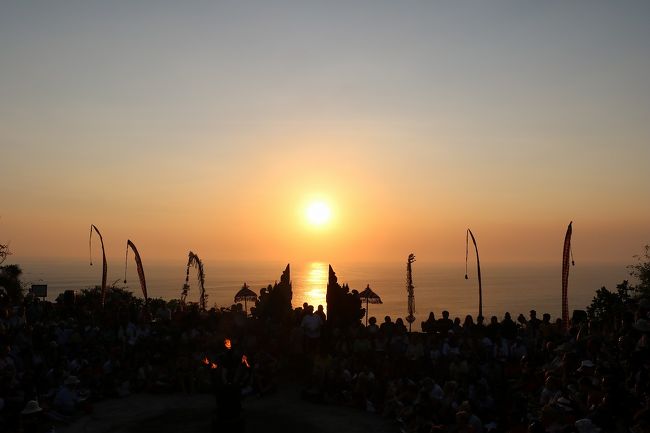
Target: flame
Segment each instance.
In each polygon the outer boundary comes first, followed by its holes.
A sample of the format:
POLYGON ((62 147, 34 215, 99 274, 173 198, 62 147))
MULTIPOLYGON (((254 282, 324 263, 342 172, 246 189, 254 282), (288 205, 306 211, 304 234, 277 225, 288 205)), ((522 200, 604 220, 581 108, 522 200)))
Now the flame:
POLYGON ((202 363, 207 366, 208 366, 212 369, 217 369, 218 365, 215 363, 210 361, 208 357, 207 356, 203 358, 202 363))
POLYGON ((250 366, 248 362, 247 356, 246 355, 242 355, 241 362, 243 364, 248 368, 250 368, 250 366))
POLYGON ((227 338, 224 341, 224 345, 226 349, 230 350, 232 347, 231 340, 227 338))

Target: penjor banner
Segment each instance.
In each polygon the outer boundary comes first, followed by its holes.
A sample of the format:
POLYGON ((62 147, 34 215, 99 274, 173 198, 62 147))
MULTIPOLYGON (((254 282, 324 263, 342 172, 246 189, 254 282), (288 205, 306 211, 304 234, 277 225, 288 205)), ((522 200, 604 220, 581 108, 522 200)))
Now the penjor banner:
POLYGON ((101 300, 102 306, 104 306, 106 289, 107 277, 107 262, 106 258, 104 245, 103 238, 100 232, 97 227, 91 224, 90 229, 89 243, 90 263, 91 267, 93 265, 92 260, 92 239, 93 229, 99 237, 102 249, 103 269, 102 275, 101 292, 101 300))
POLYGON ((128 259, 128 255, 129 247, 132 249, 136 263, 139 278, 141 287, 145 301, 146 302, 148 301, 148 297, 145 276, 140 256, 136 247, 130 240, 127 240, 126 256, 125 261, 125 277, 124 281, 126 285, 126 274, 128 259))
POLYGON ((563 248, 562 271, 562 320, 564 329, 568 329, 569 325, 568 295, 568 283, 570 264, 574 264, 572 260, 570 262, 571 250, 572 222, 570 222, 567 228, 563 248))

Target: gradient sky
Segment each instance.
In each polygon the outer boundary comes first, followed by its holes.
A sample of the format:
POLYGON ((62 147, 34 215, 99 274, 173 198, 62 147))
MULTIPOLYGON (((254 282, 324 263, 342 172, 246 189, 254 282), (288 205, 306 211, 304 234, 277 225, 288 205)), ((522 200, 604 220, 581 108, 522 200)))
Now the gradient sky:
POLYGON ((86 257, 88 228, 92 222, 103 232, 109 257, 122 257, 126 238, 134 240, 145 260, 184 258, 189 248, 209 259, 250 260, 403 260, 411 250, 423 261, 456 261, 464 259, 465 228, 469 225, 476 234, 484 261, 559 261, 566 224, 574 219, 574 252, 579 260, 629 262, 650 239, 650 3, 646 1, 442 2, 349 1, 345 2, 215 1, 19 1, 0 2, 0 241, 10 241, 15 260, 38 257, 86 257), (315 198, 329 202, 334 215, 330 225, 319 230, 304 224, 304 207, 315 198))

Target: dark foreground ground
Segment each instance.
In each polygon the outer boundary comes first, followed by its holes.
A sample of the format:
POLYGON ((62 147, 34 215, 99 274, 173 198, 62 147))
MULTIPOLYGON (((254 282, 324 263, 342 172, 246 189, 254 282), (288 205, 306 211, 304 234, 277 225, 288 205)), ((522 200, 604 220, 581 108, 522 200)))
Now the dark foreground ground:
MULTIPOLYGON (((105 401, 97 404, 92 414, 85 416, 74 423, 64 428, 57 428, 58 432, 71 433, 162 433, 168 432, 207 433, 211 431, 212 412, 215 406, 213 397, 205 394, 195 395, 176 394, 166 395, 156 395, 140 394, 121 399, 105 401)), ((279 432, 288 433, 309 431, 313 433, 340 433, 344 432, 359 433, 393 433, 398 430, 395 425, 375 414, 366 413, 350 408, 312 404, 301 400, 296 389, 285 389, 260 399, 253 397, 246 399, 244 403, 246 418, 246 432, 279 432)))

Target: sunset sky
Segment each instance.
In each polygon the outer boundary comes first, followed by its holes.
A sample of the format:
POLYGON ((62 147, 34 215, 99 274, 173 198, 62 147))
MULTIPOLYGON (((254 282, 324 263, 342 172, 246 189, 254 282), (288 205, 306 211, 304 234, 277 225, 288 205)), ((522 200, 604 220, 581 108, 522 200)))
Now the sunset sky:
POLYGON ((0 242, 10 242, 14 262, 41 257, 87 258, 89 224, 96 224, 104 235, 108 257, 123 257, 126 238, 133 240, 146 260, 184 259, 189 249, 215 260, 403 261, 411 251, 422 261, 464 261, 466 227, 472 227, 485 261, 560 261, 565 226, 573 219, 576 260, 629 262, 650 239, 650 1, 550 1, 536 2, 254 1, 120 1, 21 1, 0 2, 0 242), (321 225, 310 224, 306 208, 315 201, 329 206, 330 218, 321 225))

